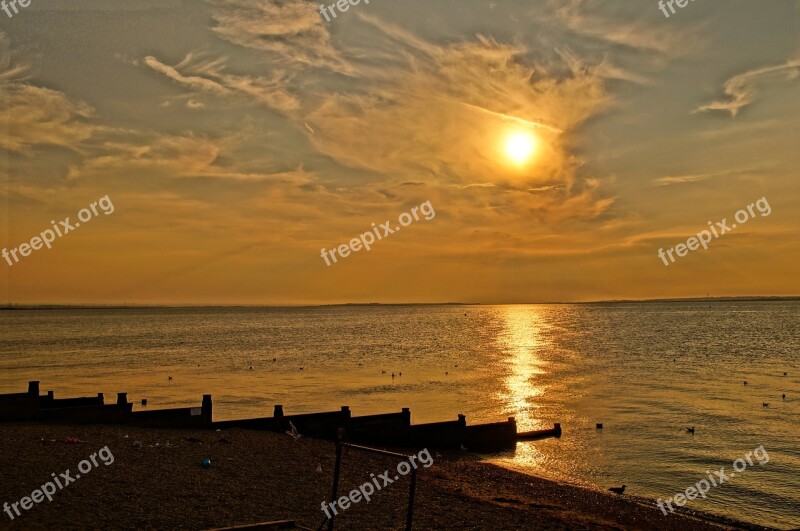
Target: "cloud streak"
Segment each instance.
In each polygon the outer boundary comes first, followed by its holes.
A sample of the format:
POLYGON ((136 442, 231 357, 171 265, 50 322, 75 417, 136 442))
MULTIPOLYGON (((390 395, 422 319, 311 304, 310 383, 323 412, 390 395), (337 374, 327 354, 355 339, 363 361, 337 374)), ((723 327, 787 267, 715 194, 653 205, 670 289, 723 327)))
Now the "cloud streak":
POLYGON ((729 112, 732 117, 736 117, 740 110, 752 104, 758 96, 758 87, 760 83, 773 79, 796 79, 800 73, 800 59, 792 59, 783 64, 755 69, 737 75, 724 82, 724 92, 727 98, 714 101, 708 104, 698 107, 694 112, 715 111, 729 112))
POLYGON ((303 0, 209 0, 209 4, 215 7, 213 14, 214 25, 211 30, 220 38, 242 47, 264 52, 286 64, 323 68, 342 73, 351 73, 352 69, 339 53, 332 41, 330 33, 321 20, 316 4, 310 3, 303 0))
MULTIPOLYGON (((197 65, 193 63, 194 56, 190 53, 175 67, 163 63, 153 56, 146 56, 143 61, 150 68, 192 91, 218 96, 244 95, 272 109, 286 113, 297 109, 300 105, 297 98, 286 90, 287 78, 282 71, 274 71, 272 77, 237 75, 223 72, 225 65, 225 59, 218 59, 214 61, 200 61, 197 65), (188 75, 181 73, 179 69, 187 70, 188 75)), ((200 109, 196 102, 189 108, 200 109)))

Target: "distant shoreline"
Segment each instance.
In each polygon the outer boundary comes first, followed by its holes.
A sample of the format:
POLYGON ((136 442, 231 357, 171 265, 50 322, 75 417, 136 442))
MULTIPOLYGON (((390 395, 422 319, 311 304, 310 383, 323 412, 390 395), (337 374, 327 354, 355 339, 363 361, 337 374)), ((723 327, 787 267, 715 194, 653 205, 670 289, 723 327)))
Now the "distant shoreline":
POLYGON ((495 306, 518 305, 593 305, 616 304, 653 303, 703 303, 726 302, 793 302, 800 301, 800 296, 735 296, 733 297, 700 297, 678 298, 636 299, 619 299, 592 301, 566 302, 493 303, 446 302, 442 303, 350 303, 328 304, 288 305, 217 305, 209 304, 187 305, 85 305, 51 304, 38 305, 14 304, 0 306, 0 311, 23 310, 139 310, 162 309, 249 309, 270 308, 274 309, 287 308, 299 309, 308 308, 348 307, 440 306, 495 306))

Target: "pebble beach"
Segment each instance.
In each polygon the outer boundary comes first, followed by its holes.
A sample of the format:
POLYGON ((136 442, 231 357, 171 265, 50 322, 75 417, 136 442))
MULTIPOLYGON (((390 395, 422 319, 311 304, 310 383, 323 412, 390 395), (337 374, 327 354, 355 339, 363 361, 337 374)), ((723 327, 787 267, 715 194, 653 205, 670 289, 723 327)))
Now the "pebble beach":
MULTIPOLYGON (((211 431, 134 428, 123 426, 74 426, 11 423, 0 426, 0 468, 16 472, 0 485, 0 503, 15 503, 67 468, 75 475, 80 462, 107 445, 114 458, 113 463, 100 465, 54 494, 52 502, 44 500, 11 520, 5 512, 0 519, 1 529, 207 529, 279 520, 294 520, 300 528, 317 529, 325 518, 320 505, 330 500, 336 447, 333 442, 273 433, 242 430, 211 431), (203 459, 210 459, 210 467, 202 467, 203 459)), ((686 511, 664 517, 652 500, 564 484, 515 472, 484 462, 477 456, 464 452, 430 452, 435 459, 429 468, 419 468, 414 515, 414 529, 507 529, 709 529, 768 529, 686 511)), ((375 494, 369 503, 356 503, 336 517, 336 529, 404 529, 410 483, 406 476, 375 494)), ((339 494, 346 493, 370 478, 398 465, 392 458, 344 449, 339 494)))

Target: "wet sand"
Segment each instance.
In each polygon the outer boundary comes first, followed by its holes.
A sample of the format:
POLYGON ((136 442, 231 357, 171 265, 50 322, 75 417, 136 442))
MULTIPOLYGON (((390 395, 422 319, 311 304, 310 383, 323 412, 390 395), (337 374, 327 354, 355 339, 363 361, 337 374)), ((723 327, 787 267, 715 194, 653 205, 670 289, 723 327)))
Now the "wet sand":
MULTIPOLYGON (((336 446, 332 442, 305 438, 295 440, 288 435, 241 430, 214 431, 149 429, 118 426, 52 426, 37 424, 1 424, 0 429, 0 503, 14 503, 68 468, 74 478, 80 462, 107 445, 115 460, 108 466, 99 460, 98 466, 53 495, 53 502, 43 501, 12 521, 5 512, 0 513, 0 529, 201 529, 286 519, 315 530, 325 519, 320 503, 330 500, 336 446), (87 442, 69 444, 61 441, 70 436, 87 442), (212 460, 209 469, 200 466, 204 457, 212 460)), ((562 484, 496 467, 466 453, 432 453, 433 466, 419 469, 414 516, 414 529, 470 529, 479 530, 546 529, 656 529, 673 530, 766 529, 689 512, 664 516, 650 500, 562 484)), ((406 476, 377 492, 369 504, 362 501, 337 516, 336 529, 404 529, 410 481, 406 476)), ((346 449, 339 489, 340 496, 388 469, 395 475, 397 460, 346 449)))

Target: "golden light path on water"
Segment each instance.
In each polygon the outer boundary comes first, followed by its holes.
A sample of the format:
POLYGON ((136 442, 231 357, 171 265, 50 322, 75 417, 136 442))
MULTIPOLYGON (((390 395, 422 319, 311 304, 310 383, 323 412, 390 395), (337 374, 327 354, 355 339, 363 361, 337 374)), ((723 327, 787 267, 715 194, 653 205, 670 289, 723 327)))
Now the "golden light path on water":
MULTIPOLYGON (((505 363, 508 373, 504 381, 505 387, 498 391, 498 398, 510 415, 515 417, 519 432, 540 428, 537 411, 540 406, 537 399, 545 393, 544 387, 537 384, 537 376, 545 374, 546 366, 540 354, 550 345, 545 330, 550 326, 546 323, 541 308, 526 306, 507 306, 502 308, 504 323, 504 327, 497 340, 505 359, 505 363)), ((535 466, 541 464, 544 458, 534 445, 522 444, 517 446, 514 458, 517 462, 535 466)))

